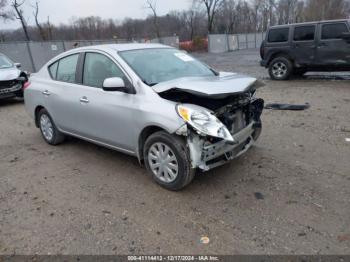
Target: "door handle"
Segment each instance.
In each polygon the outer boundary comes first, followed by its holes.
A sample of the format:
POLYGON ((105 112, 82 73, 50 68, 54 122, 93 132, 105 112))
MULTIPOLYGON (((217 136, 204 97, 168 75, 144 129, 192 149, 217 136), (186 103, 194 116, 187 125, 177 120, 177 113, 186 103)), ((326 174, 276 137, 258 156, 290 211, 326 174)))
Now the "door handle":
POLYGON ((46 96, 50 96, 52 94, 47 90, 43 91, 42 94, 46 96))
POLYGON ((326 43, 320 43, 318 47, 319 47, 319 48, 328 46, 328 44, 326 43))
POLYGON ((85 104, 89 103, 89 99, 88 101, 87 96, 86 98, 85 96, 81 98, 80 101, 81 103, 85 103, 85 104))

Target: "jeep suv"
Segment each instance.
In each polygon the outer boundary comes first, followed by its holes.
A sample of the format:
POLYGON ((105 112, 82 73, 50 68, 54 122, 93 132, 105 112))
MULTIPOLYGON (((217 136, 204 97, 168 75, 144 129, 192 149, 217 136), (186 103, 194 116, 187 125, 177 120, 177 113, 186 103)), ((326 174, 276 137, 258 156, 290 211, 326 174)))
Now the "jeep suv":
POLYGON ((268 68, 271 78, 275 80, 286 80, 293 75, 302 75, 309 71, 350 71, 350 20, 335 20, 331 21, 314 22, 274 26, 267 31, 266 37, 261 46, 260 54, 262 59, 261 66, 268 68))

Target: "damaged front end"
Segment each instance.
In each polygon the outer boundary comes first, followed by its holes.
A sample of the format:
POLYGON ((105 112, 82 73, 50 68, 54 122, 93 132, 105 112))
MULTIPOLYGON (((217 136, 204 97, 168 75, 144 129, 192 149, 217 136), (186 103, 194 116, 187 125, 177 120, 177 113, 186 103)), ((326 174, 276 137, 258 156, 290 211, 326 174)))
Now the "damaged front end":
POLYGON ((199 168, 206 171, 226 163, 244 154, 254 143, 260 136, 262 129, 262 124, 260 118, 264 105, 264 101, 261 99, 257 99, 246 105, 241 107, 228 107, 224 110, 215 112, 220 120, 227 128, 232 136, 232 140, 227 140, 199 134, 193 128, 189 127, 187 137, 188 144, 190 151, 193 168, 199 168))
POLYGON ((176 132, 177 134, 186 137, 191 157, 192 167, 207 171, 211 169, 224 164, 245 153, 254 143, 260 136, 262 129, 261 116, 264 106, 264 100, 255 98, 255 89, 251 89, 247 91, 222 98, 199 97, 192 94, 179 92, 175 95, 170 93, 163 94, 163 96, 181 103, 177 109, 180 116, 185 120, 186 124, 176 132))
POLYGON ((25 82, 23 78, 21 77, 18 78, 13 80, 5 81, 0 81, 0 98, 5 98, 9 97, 14 96, 22 92, 22 87, 24 82, 25 82))

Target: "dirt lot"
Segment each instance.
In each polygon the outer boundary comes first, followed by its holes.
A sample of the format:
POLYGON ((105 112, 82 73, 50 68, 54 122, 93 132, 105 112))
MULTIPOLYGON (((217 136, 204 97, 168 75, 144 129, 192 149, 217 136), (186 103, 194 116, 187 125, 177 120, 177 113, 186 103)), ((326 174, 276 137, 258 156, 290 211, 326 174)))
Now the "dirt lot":
POLYGON ((221 55, 200 54, 196 56, 220 70, 238 71, 266 79, 267 86, 258 92, 268 102, 299 103, 310 103, 311 109, 299 112, 264 111, 264 130, 261 140, 250 152, 228 165, 198 176, 186 190, 176 193, 167 191, 154 184, 134 158, 75 139, 70 139, 62 146, 52 147, 46 144, 25 111, 22 102, 0 102, 0 254, 129 254, 133 253, 152 254, 267 254, 350 254, 350 143, 345 140, 350 137, 350 80, 334 80, 316 76, 285 82, 273 82, 268 80, 266 71, 258 66, 258 51, 250 50, 221 55), (200 244, 201 236, 209 236, 210 244, 200 244))

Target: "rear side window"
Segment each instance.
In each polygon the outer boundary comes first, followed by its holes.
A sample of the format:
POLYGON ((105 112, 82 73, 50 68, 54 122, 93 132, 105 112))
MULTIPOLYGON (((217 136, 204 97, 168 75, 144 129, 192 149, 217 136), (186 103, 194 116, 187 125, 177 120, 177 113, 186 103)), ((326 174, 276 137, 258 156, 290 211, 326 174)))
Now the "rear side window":
MULTIPOLYGON (((59 60, 58 65, 56 76, 56 80, 65 82, 74 83, 75 81, 76 70, 79 56, 79 54, 75 54, 59 60)), ((54 67, 52 69, 54 73, 54 67)), ((50 68, 50 73, 51 71, 51 66, 50 68)), ((56 64, 51 65, 53 66, 56 64)))
POLYGON ((314 40, 315 36, 315 29, 316 29, 315 25, 311 25, 309 26, 303 26, 295 27, 294 34, 294 41, 309 41, 314 40))
POLYGON ((57 78, 57 72, 58 66, 58 62, 57 62, 53 64, 49 67, 49 71, 52 78, 55 79, 57 78))
POLYGON ((321 38, 325 40, 330 39, 341 39, 341 35, 348 32, 348 29, 345 23, 336 23, 332 24, 326 24, 322 25, 322 36, 321 38))
POLYGON ((271 29, 269 32, 268 38, 268 42, 272 43, 279 42, 287 42, 289 37, 289 28, 280 28, 276 29, 271 29))

